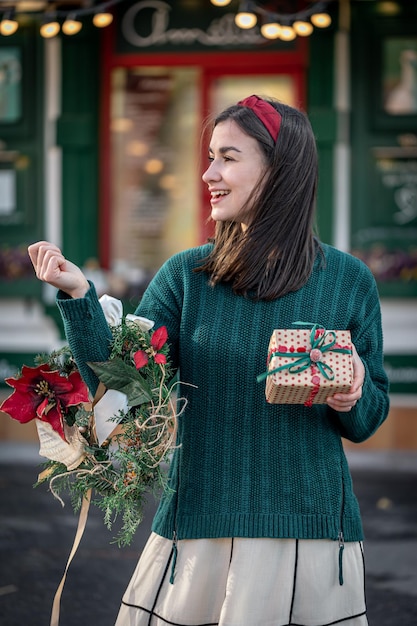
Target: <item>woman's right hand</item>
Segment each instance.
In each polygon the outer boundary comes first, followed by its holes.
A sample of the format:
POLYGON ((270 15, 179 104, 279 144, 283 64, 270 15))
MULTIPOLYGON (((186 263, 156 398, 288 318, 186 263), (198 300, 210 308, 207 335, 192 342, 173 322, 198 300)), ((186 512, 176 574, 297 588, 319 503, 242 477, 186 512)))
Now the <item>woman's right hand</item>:
POLYGON ((66 259, 59 248, 51 242, 41 241, 33 244, 28 247, 28 252, 38 278, 43 281, 65 292, 73 298, 79 298, 84 297, 90 287, 89 283, 79 267, 66 259))

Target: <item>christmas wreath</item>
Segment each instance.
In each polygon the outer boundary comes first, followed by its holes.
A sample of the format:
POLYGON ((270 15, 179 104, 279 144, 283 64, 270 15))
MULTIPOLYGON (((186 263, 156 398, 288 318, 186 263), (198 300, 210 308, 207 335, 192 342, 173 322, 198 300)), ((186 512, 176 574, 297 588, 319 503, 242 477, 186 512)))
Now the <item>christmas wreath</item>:
POLYGON ((36 485, 48 482, 51 492, 63 503, 60 493, 68 490, 75 512, 80 510, 84 499, 88 498, 103 511, 105 524, 111 530, 117 518, 121 520, 120 528, 114 540, 120 546, 129 544, 143 518, 143 510, 147 495, 153 491, 157 496, 164 490, 168 490, 166 466, 169 462, 172 449, 175 445, 177 413, 167 341, 167 329, 163 326, 153 331, 153 321, 131 315, 123 316, 121 301, 104 295, 100 300, 112 334, 109 359, 105 362, 89 364, 100 381, 96 396, 91 400, 69 347, 65 346, 49 354, 39 355, 35 361, 35 367, 24 366, 17 377, 5 380, 15 390, 2 404, 1 409, 23 424, 35 419, 40 441, 40 455, 48 459, 36 485))

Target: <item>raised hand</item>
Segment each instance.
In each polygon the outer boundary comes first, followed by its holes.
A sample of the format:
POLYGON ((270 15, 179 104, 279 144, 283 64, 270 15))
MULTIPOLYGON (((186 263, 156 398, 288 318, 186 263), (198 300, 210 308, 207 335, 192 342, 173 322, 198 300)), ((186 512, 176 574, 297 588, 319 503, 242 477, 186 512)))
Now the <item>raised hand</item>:
POLYGON ((38 278, 43 281, 63 291, 74 298, 80 298, 84 296, 90 287, 86 278, 78 266, 67 260, 57 246, 47 241, 41 241, 33 244, 28 247, 28 252, 38 278))

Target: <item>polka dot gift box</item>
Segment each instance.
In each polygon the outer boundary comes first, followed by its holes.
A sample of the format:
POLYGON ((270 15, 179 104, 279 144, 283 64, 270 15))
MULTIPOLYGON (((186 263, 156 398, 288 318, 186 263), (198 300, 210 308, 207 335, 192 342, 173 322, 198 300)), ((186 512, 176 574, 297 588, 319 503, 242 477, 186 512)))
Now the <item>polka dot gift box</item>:
POLYGON ((302 322, 293 323, 312 327, 308 329, 275 329, 271 337, 268 352, 268 370, 258 376, 258 382, 266 379, 265 393, 267 402, 275 404, 303 404, 308 407, 314 404, 324 404, 327 397, 339 392, 347 392, 351 388, 353 377, 352 348, 350 331, 327 330, 316 324, 309 324, 302 322))

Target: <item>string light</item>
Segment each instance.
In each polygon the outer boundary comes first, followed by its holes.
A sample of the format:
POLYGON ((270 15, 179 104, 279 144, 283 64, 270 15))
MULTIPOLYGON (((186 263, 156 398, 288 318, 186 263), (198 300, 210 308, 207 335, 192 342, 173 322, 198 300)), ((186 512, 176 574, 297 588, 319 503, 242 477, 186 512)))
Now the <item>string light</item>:
POLYGON ((71 36, 77 34, 82 28, 82 22, 77 20, 75 14, 70 14, 63 23, 62 28, 62 32, 67 35, 71 36))
MULTIPOLYGON (((325 0, 321 2, 312 2, 310 7, 296 13, 290 14, 269 13, 253 0, 242 0, 238 12, 235 17, 235 22, 238 27, 244 29, 252 29, 258 22, 258 15, 261 19, 260 32, 266 39, 275 39, 280 38, 289 42, 297 36, 307 36, 313 32, 313 26, 320 28, 327 28, 332 22, 330 15, 326 11, 327 5, 336 0, 325 0)), ((54 11, 55 20, 50 19, 46 13, 39 33, 44 37, 52 37, 57 35, 61 28, 58 19, 63 17, 62 32, 67 35, 73 35, 79 32, 82 27, 81 19, 76 19, 73 10, 54 11)), ((14 34, 18 30, 19 22, 13 18, 14 9, 11 5, 15 4, 20 13, 39 13, 48 3, 36 2, 27 2, 23 4, 15 0, 15 2, 10 1, 9 6, 4 9, 0 8, 0 12, 3 16, 0 22, 0 35, 7 36, 14 34)), ((93 14, 93 22, 96 27, 102 28, 111 24, 113 20, 113 15, 108 9, 124 0, 109 0, 98 5, 77 9, 77 18, 93 14)), ((231 0, 210 0, 214 6, 225 7, 230 4, 231 0)))
POLYGON ((43 38, 50 38, 55 37, 59 33, 60 29, 60 24, 56 21, 55 17, 51 17, 45 16, 44 21, 40 28, 40 33, 43 38))
POLYGON ((242 11, 237 14, 235 18, 235 22, 238 27, 242 29, 249 29, 255 26, 257 22, 257 18, 255 14, 250 12, 246 12, 242 11))
POLYGON ((309 36, 313 31, 313 25, 309 22, 308 22, 301 20, 296 20, 293 24, 293 28, 297 35, 302 36, 309 36))
MULTIPOLYGON (((290 41, 296 38, 296 36, 309 36, 314 30, 313 26, 320 28, 327 28, 332 22, 330 15, 326 11, 327 5, 334 0, 327 0, 320 2, 312 2, 310 7, 291 14, 272 13, 261 6, 254 0, 245 0, 240 3, 239 10, 235 17, 235 22, 238 27, 245 29, 254 27, 257 23, 259 15, 261 22, 260 31, 263 36, 268 39, 281 39, 285 41, 290 41)), ((211 0, 213 5, 222 0, 211 0)))
POLYGON ((213 5, 222 7, 226 6, 230 4, 231 0, 211 0, 211 2, 213 5))
POLYGON ((317 27, 321 28, 325 28, 329 26, 331 23, 331 16, 326 13, 316 13, 311 16, 311 20, 313 24, 317 27))
POLYGON ((101 28, 110 25, 113 20, 113 16, 111 13, 105 12, 99 12, 94 15, 93 20, 93 24, 97 27, 101 28))
MULTIPOLYGON (((49 12, 43 13, 47 6, 47 2, 19 2, 10 0, 7 7, 3 9, 0 3, 0 35, 8 36, 16 32, 19 26, 19 22, 13 18, 16 9, 21 15, 31 14, 41 18, 40 33, 42 37, 50 38, 55 36, 60 32, 62 23, 62 32, 66 35, 75 35, 82 29, 83 23, 80 18, 87 16, 92 16, 93 24, 97 27, 102 28, 107 26, 113 22, 113 15, 108 9, 124 0, 108 0, 97 5, 77 9, 65 10, 55 9, 60 4, 65 6, 65 1, 54 2, 54 10, 53 15, 49 12)), ((224 6, 227 0, 223 0, 224 6)), ((81 0, 78 2, 82 5, 81 0)))
POLYGON ((5 36, 9 36, 13 34, 17 31, 18 27, 18 22, 14 18, 14 12, 12 10, 5 13, 0 23, 0 34, 5 36))
POLYGON ((295 39, 296 37, 296 33, 293 27, 291 26, 282 26, 280 33, 280 38, 284 41, 291 41, 295 39))
POLYGON ((276 39, 280 37, 281 28, 283 28, 276 22, 269 22, 262 24, 260 30, 262 35, 267 39, 276 39))
POLYGON ((240 5, 239 10, 235 17, 235 22, 238 27, 242 29, 248 29, 252 28, 256 25, 257 21, 257 15, 252 11, 253 3, 249 0, 243 0, 240 5))

